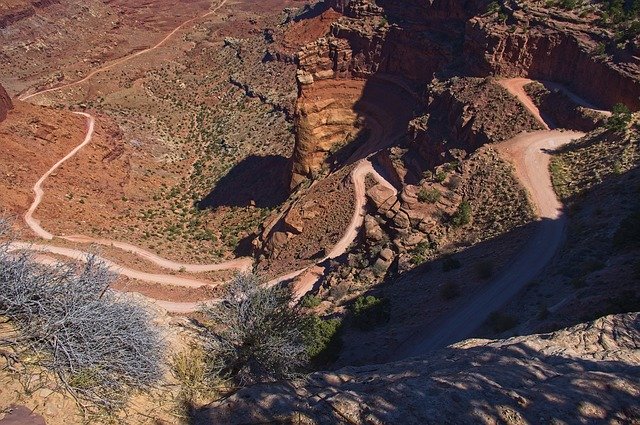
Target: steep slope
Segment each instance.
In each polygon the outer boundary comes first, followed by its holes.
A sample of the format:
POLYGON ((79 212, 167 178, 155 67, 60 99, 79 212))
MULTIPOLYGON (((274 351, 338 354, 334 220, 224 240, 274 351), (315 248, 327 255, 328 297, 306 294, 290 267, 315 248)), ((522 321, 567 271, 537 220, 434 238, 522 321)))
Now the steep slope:
POLYGON ((247 388, 201 412, 195 423, 251 424, 292 421, 308 424, 360 424, 383 423, 422 424, 451 423, 504 423, 508 424, 597 422, 630 423, 640 416, 640 369, 640 313, 610 316, 550 334, 525 336, 500 341, 468 340, 435 353, 427 359, 417 358, 400 362, 312 374, 308 379, 288 385, 260 385, 247 388))

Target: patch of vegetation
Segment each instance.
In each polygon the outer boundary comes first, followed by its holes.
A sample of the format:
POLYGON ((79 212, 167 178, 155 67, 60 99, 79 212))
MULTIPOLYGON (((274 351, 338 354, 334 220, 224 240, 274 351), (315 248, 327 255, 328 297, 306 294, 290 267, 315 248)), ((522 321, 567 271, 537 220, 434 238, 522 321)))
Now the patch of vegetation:
POLYGON ((412 264, 416 265, 420 265, 427 261, 428 257, 428 253, 433 249, 430 243, 426 241, 424 241, 417 244, 414 248, 411 253, 412 255, 411 260, 412 264))
POLYGON ((212 386, 207 372, 206 355, 201 349, 193 347, 187 351, 180 352, 173 357, 171 364, 171 370, 174 377, 180 382, 181 388, 180 398, 185 406, 191 405, 197 402, 200 397, 210 394, 212 386))
POLYGON ((291 307, 292 295, 289 289, 276 286, 270 287, 263 286, 254 274, 239 274, 231 281, 224 301, 206 306, 202 311, 206 319, 205 324, 208 330, 205 345, 208 373, 213 379, 232 379, 240 385, 256 382, 262 382, 274 379, 290 378, 307 363, 308 355, 305 340, 305 318, 299 310, 291 307))
POLYGON ((468 224, 471 222, 472 214, 472 209, 470 203, 467 201, 463 201, 458 207, 457 211, 453 214, 451 218, 451 222, 454 227, 460 227, 468 224))
POLYGON ((307 354, 311 365, 316 368, 334 362, 338 357, 342 348, 342 340, 340 334, 342 323, 340 319, 331 319, 325 320, 317 316, 313 315, 305 319, 304 330, 304 337, 307 354))
POLYGON ((378 326, 387 322, 390 318, 390 304, 388 300, 389 299, 379 298, 370 295, 357 298, 351 308, 351 312, 354 325, 358 328, 365 331, 370 330, 378 326))
POLYGON ((133 391, 149 389, 161 379, 164 356, 164 345, 160 330, 154 322, 152 313, 145 307, 129 297, 117 295, 109 289, 114 277, 94 256, 89 256, 80 271, 74 264, 64 264, 53 267, 41 267, 27 254, 8 253, 8 244, 0 244, 0 316, 12 324, 15 331, 0 337, 0 344, 6 345, 28 364, 47 369, 58 377, 61 386, 80 399, 88 401, 99 408, 112 411, 122 408, 133 391))
POLYGON ((625 105, 619 103, 614 106, 611 117, 607 120, 606 127, 610 130, 618 132, 626 131, 633 118, 631 112, 625 105))
POLYGON ((514 328, 518 324, 518 320, 514 316, 496 311, 491 313, 488 319, 488 323, 491 328, 497 333, 501 333, 514 328))
POLYGON ((419 202, 426 203, 434 204, 438 202, 442 197, 442 193, 436 188, 427 189, 423 187, 418 193, 417 197, 419 202))
POLYGON ((302 299, 301 302, 301 306, 305 308, 312 309, 319 306, 322 302, 321 298, 315 295, 310 294, 306 294, 302 299))

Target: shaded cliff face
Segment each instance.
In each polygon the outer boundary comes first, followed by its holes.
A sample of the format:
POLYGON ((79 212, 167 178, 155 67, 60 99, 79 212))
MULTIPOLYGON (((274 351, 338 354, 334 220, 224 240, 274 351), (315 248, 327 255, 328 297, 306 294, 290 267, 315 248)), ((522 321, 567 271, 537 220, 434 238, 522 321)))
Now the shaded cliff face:
MULTIPOLYGON (((397 121, 396 108, 389 107, 389 98, 402 97, 416 117, 431 112, 425 86, 435 77, 467 76, 484 77, 494 75, 508 77, 520 76, 563 83, 575 92, 600 107, 608 108, 620 102, 635 110, 640 109, 640 64, 633 52, 619 51, 609 56, 596 54, 597 47, 604 42, 611 42, 613 35, 595 26, 595 18, 579 18, 575 15, 551 10, 532 4, 506 2, 501 13, 487 13, 489 1, 350 0, 331 0, 326 3, 345 16, 333 24, 328 35, 304 47, 298 55, 299 100, 296 115, 297 140, 292 162, 292 187, 322 171, 333 151, 350 142, 363 129, 375 130, 376 125, 388 126, 397 121), (380 99, 374 99, 368 92, 369 82, 378 77, 395 82, 380 99), (357 107, 364 98, 370 107, 358 112, 357 107), (383 113, 371 114, 371 110, 383 113)), ((465 140, 458 140, 458 145, 464 146, 465 140)), ((405 123, 405 133, 410 120, 405 123)))
POLYGON ((0 122, 3 121, 6 117, 9 110, 13 107, 11 99, 4 88, 0 85, 0 122))
POLYGON ((467 24, 464 48, 468 71, 475 75, 492 74, 508 77, 524 76, 537 80, 547 80, 562 83, 597 106, 609 109, 617 103, 623 103, 633 110, 640 110, 640 60, 629 54, 618 53, 613 57, 594 54, 598 46, 606 38, 601 31, 593 29, 589 24, 576 18, 567 22, 554 21, 554 16, 536 12, 517 10, 511 14, 512 22, 508 25, 483 17, 472 18, 467 24))
POLYGON ((640 413, 640 403, 636 395, 640 392, 639 354, 637 347, 640 336, 640 313, 630 313, 625 315, 609 316, 550 334, 518 337, 500 341, 476 340, 465 341, 435 353, 427 359, 418 358, 401 362, 315 373, 306 380, 289 386, 261 385, 248 388, 200 413, 203 423, 251 424, 292 421, 308 424, 359 424, 504 423, 508 424, 601 422, 632 423, 640 413))

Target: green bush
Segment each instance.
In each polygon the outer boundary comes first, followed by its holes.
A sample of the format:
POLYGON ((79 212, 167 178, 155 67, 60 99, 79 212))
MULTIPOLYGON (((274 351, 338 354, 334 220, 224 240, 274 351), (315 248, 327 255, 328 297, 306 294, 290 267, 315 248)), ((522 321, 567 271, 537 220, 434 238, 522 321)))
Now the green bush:
POLYGON ((486 13, 490 14, 494 14, 500 12, 501 10, 502 9, 500 4, 496 1, 493 1, 487 5, 486 13))
POLYGON ((310 294, 308 294, 303 297, 301 301, 301 305, 306 308, 312 309, 320 305, 321 301, 320 297, 310 294))
POLYGON ((440 191, 436 188, 427 189, 423 188, 419 192, 417 197, 419 202, 426 202, 431 204, 435 204, 440 200, 442 195, 440 191))
POLYGON ((612 131, 621 132, 626 130, 628 126, 632 119, 632 115, 629 109, 624 105, 619 103, 614 106, 612 116, 607 120, 606 127, 612 131))
POLYGON ((427 256, 429 251, 431 248, 430 242, 424 241, 419 243, 418 243, 412 251, 412 256, 411 260, 412 264, 417 265, 423 264, 427 260, 427 256))
POLYGON ((304 333, 304 338, 306 349, 311 365, 316 367, 331 363, 337 359, 342 347, 342 341, 340 334, 342 323, 340 319, 334 319, 324 320, 318 316, 312 315, 305 320, 304 333))
POLYGON ((471 204, 467 201, 462 201, 457 210, 451 218, 451 222, 454 227, 460 227, 469 224, 471 220, 472 214, 471 204))
POLYGON ((357 298, 351 309, 354 325, 361 330, 370 330, 381 324, 386 323, 390 317, 390 305, 388 300, 369 295, 357 298))
POLYGON ((447 173, 441 170, 436 173, 434 178, 436 182, 441 183, 445 181, 447 177, 447 173))

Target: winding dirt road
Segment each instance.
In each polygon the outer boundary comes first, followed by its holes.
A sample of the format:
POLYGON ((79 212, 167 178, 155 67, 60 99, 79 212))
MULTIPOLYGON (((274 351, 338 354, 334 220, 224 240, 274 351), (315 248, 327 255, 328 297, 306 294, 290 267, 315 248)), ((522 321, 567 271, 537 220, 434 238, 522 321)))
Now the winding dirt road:
MULTIPOLYGON (((514 164, 517 176, 529 194, 531 202, 536 209, 538 218, 535 231, 515 261, 508 266, 504 271, 468 304, 433 324, 427 331, 412 336, 399 347, 389 360, 396 360, 423 355, 429 352, 465 339, 487 319, 489 315, 509 301, 540 273, 553 258, 565 238, 566 218, 562 213, 562 206, 553 189, 549 172, 550 151, 583 136, 581 132, 553 131, 548 130, 521 134, 510 140, 494 146, 500 153, 514 164)), ((529 111, 548 128, 536 106, 526 94, 523 87, 532 80, 520 79, 501 80, 501 85, 520 100, 529 111)))
MULTIPOLYGON (((156 265, 166 269, 194 273, 228 270, 238 270, 242 271, 250 269, 253 263, 252 258, 240 258, 216 264, 206 264, 202 265, 181 263, 163 258, 154 253, 126 242, 104 239, 97 239, 82 235, 57 236, 70 242, 111 246, 136 255, 156 265)), ((50 168, 36 183, 33 188, 34 200, 24 217, 25 224, 39 237, 46 240, 54 240, 55 235, 42 228, 40 222, 33 215, 43 199, 44 194, 43 185, 47 178, 67 161, 72 158, 83 148, 91 142, 94 133, 95 119, 92 115, 82 112, 75 112, 75 114, 85 117, 87 121, 87 130, 84 140, 69 153, 50 168)), ((143 276, 148 274, 127 269, 132 274, 143 276)), ((155 276, 153 280, 140 279, 145 281, 160 283, 155 276)), ((56 247, 50 246, 52 252, 56 247)), ((59 256, 66 254, 58 252, 59 256)), ((41 245, 42 249, 46 245, 41 245)))
POLYGON ((168 34, 159 42, 155 45, 146 49, 142 50, 121 58, 107 65, 96 69, 80 80, 49 89, 42 90, 32 94, 24 94, 18 98, 23 101, 24 101, 43 94, 57 91, 84 83, 96 75, 113 68, 132 59, 140 56, 155 50, 163 45, 173 37, 178 32, 185 27, 198 20, 209 16, 215 13, 219 10, 226 4, 228 0, 222 0, 215 8, 204 14, 193 18, 182 23, 168 34))
MULTIPOLYGON (((549 262, 564 237, 565 220, 561 214, 561 206, 553 193, 547 168, 549 157, 543 149, 559 147, 582 134, 551 131, 544 131, 521 135, 501 145, 499 150, 514 161, 519 178, 529 191, 540 218, 538 230, 518 259, 479 297, 438 326, 437 331, 418 340, 414 339, 397 353, 398 358, 414 356, 462 339, 475 329, 494 310, 513 296, 549 262)), ((397 194, 397 190, 376 171, 368 159, 360 161, 352 173, 356 203, 353 217, 342 237, 325 257, 314 265, 287 274, 271 281, 269 285, 298 278, 293 289, 299 298, 309 291, 325 271, 320 263, 343 254, 355 239, 366 215, 365 178, 370 175, 397 194)), ((245 270, 252 268, 252 258, 241 258, 222 263, 200 265, 179 263, 161 257, 152 252, 125 242, 93 238, 81 235, 59 236, 71 242, 97 244, 111 246, 134 254, 161 267, 176 271, 181 270, 194 273, 232 269, 245 270)), ((24 216, 25 222, 39 238, 52 241, 56 236, 44 229, 34 215, 44 195, 43 185, 49 176, 63 164, 91 142, 94 133, 95 119, 89 113, 75 112, 87 119, 87 130, 84 140, 75 148, 46 172, 34 185, 34 201, 24 216)), ((24 101, 43 94, 61 90, 84 83, 94 76, 161 47, 185 26, 216 12, 226 4, 227 0, 222 0, 217 7, 205 14, 182 23, 154 46, 122 58, 91 72, 81 80, 19 97, 24 101)), ((195 288, 215 283, 165 274, 152 274, 124 267, 108 259, 99 257, 106 266, 115 273, 146 282, 195 288)), ((50 253, 85 262, 88 252, 51 245, 13 242, 10 249, 14 251, 30 250, 43 254, 50 253)), ((548 129, 538 110, 522 88, 530 81, 525 79, 511 79, 500 82, 548 129)), ((174 302, 149 299, 154 303, 170 312, 185 313, 195 311, 203 303, 216 302, 212 300, 197 302, 174 302)), ((41 254, 36 259, 45 264, 52 264, 58 261, 41 254)))

